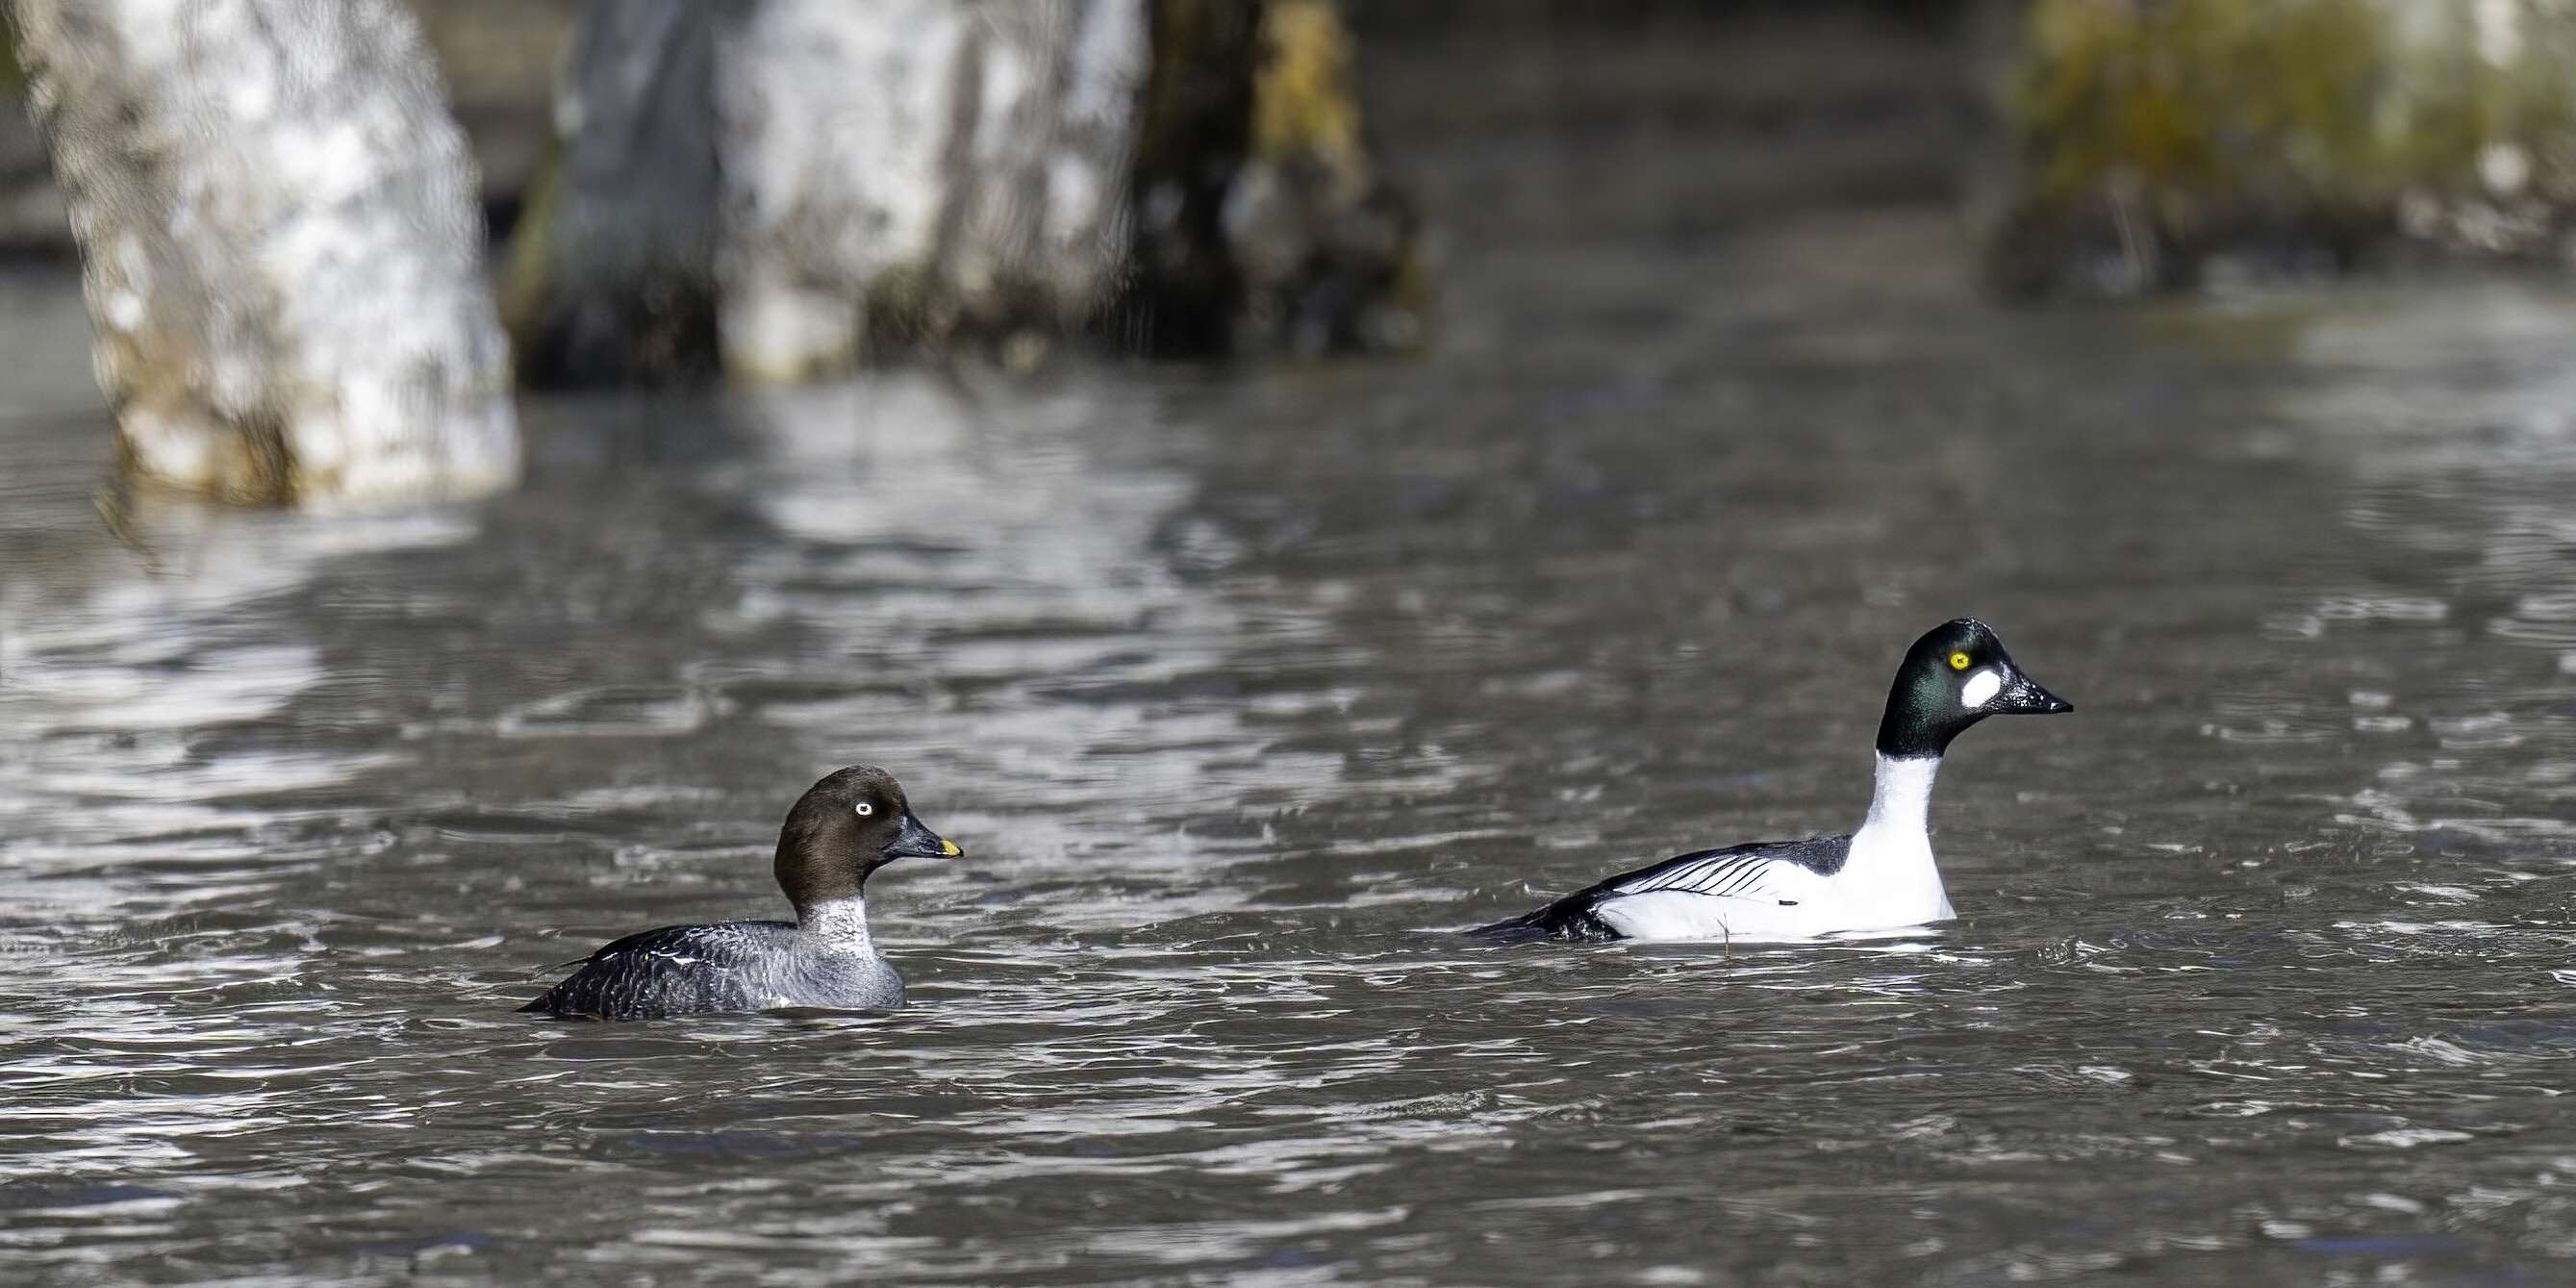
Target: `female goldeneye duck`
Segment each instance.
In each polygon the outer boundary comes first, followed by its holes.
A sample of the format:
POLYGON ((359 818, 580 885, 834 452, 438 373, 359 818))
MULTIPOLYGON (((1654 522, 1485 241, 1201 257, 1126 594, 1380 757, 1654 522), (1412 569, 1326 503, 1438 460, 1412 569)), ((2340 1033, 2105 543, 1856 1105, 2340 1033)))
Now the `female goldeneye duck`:
POLYGON ((803 795, 784 821, 776 852, 775 877, 795 910, 795 922, 758 921, 668 927, 625 937, 601 947, 572 975, 520 1010, 566 1018, 629 1019, 800 1006, 842 1009, 895 1009, 906 1001, 902 979, 871 942, 862 894, 869 874, 900 857, 955 858, 963 851, 927 828, 910 811, 904 792, 892 776, 873 766, 850 766, 824 777, 803 795))
POLYGON ((1991 628, 1970 617, 1938 626, 1912 644, 1895 676, 1876 741, 1876 782, 1870 809, 1856 833, 1792 841, 1764 842, 1686 854, 1599 883, 1529 914, 1468 932, 1500 943, 1549 938, 1795 940, 1833 932, 1901 928, 1954 917, 1935 864, 1927 832, 1928 801, 1940 760, 1954 737, 1990 715, 2067 713, 2073 707, 2020 672, 1991 628))

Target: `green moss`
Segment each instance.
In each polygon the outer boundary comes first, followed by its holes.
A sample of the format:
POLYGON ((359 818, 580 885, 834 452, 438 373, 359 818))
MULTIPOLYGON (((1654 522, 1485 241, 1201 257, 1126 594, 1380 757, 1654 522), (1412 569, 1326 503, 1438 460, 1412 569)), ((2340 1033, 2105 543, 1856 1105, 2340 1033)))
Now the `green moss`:
POLYGON ((16 54, 16 18, 12 15, 0 15, 0 93, 12 99, 22 97, 24 89, 24 74, 16 54))
POLYGON ((2296 179, 2375 175, 2385 170, 2388 150, 2377 136, 2372 105, 2387 58, 2378 17, 2364 0, 2175 0, 2131 6, 2088 0, 2040 0, 2029 9, 2026 54, 2011 103, 2030 165, 2031 196, 2043 203, 2073 201, 2111 181, 2136 186, 2163 202, 2214 198, 2255 177, 2253 167, 2285 166, 2296 179))
POLYGON ((561 141, 550 136, 543 155, 524 193, 520 213, 503 256, 495 294, 498 314, 517 354, 530 353, 539 346, 541 329, 547 324, 554 249, 552 240, 563 196, 563 162, 561 141))

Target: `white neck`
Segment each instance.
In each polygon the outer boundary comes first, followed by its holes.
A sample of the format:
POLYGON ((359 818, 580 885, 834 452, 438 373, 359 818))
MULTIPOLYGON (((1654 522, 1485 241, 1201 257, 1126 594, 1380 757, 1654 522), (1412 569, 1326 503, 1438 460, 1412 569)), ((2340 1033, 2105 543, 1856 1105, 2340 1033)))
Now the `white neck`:
POLYGON ((1928 805, 1940 758, 1881 756, 1877 758, 1874 794, 1866 820, 1853 837, 1843 873, 1854 901, 1847 913, 1854 927, 1907 925, 1950 919, 1953 914, 1928 840, 1928 805))
POLYGON ((1893 757, 1883 754, 1877 755, 1873 798, 1861 831, 1924 838, 1928 849, 1928 804, 1940 761, 1939 756, 1913 757, 1893 757))
POLYGON ((823 901, 800 910, 799 925, 802 930, 819 938, 831 949, 865 954, 873 951, 863 896, 854 896, 823 901))

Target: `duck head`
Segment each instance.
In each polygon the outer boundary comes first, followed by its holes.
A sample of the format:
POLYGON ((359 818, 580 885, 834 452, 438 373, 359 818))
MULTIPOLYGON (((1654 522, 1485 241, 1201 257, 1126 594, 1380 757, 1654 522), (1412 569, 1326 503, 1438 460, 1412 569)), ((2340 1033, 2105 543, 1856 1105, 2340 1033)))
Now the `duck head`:
POLYGON ((2053 714, 2071 711, 2072 706, 2027 676, 2014 662, 1993 630, 1974 618, 1959 618, 1935 628, 1913 642, 1895 676, 1876 742, 1879 754, 1892 757, 1940 756, 1954 737, 1989 716, 2008 714, 2053 714))
POLYGON ((869 873, 901 858, 957 858, 964 852, 956 845, 936 834, 913 815, 901 786, 887 771, 858 764, 838 770, 815 783, 791 809, 782 828, 776 856, 776 877, 792 903, 801 909, 831 900, 858 896, 869 873))

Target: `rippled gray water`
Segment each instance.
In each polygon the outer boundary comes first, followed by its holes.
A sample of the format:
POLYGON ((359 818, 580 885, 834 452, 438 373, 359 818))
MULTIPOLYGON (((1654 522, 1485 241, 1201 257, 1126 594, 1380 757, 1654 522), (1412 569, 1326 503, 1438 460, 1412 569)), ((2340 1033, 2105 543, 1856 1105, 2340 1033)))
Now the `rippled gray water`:
POLYGON ((1427 362, 1211 372, 1075 367, 1033 382, 915 375, 720 403, 644 397, 533 402, 529 486, 475 509, 351 522, 139 506, 114 537, 95 505, 104 443, 66 282, 0 281, 14 366, 0 423, 0 1278, 13 1282, 723 1281, 1405 1283, 2027 1282, 2557 1281, 2576 1246, 2576 867, 2576 296, 2523 283, 2106 312, 1991 313, 1917 265, 1956 251, 1911 225, 1820 228, 1723 252, 1568 251, 1550 263, 1461 265, 1460 320, 1427 362), (1893 940, 1805 947, 1472 947, 1444 933, 1688 846, 1848 827, 1865 800, 1869 735, 1897 652, 1926 625, 1983 614, 2077 715, 1979 728, 1957 748, 1934 814, 1958 922, 1893 940), (511 1014, 562 961, 628 929, 778 911, 766 861, 779 816, 813 776, 853 759, 887 764, 970 862, 898 867, 876 883, 876 924, 915 988, 909 1012, 568 1027, 511 1014))

